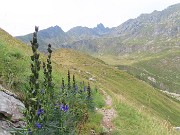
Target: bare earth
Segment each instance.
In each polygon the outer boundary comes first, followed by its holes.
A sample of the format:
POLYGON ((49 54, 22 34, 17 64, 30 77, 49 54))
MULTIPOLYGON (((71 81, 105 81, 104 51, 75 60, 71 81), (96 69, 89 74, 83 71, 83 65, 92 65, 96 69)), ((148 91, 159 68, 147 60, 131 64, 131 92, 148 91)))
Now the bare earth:
POLYGON ((99 109, 98 111, 102 114, 103 114, 103 119, 102 124, 106 132, 106 133, 111 134, 112 130, 116 128, 115 127, 112 122, 112 119, 114 119, 116 115, 116 113, 113 107, 112 106, 112 100, 110 96, 104 91, 102 91, 105 96, 105 98, 106 108, 99 109))

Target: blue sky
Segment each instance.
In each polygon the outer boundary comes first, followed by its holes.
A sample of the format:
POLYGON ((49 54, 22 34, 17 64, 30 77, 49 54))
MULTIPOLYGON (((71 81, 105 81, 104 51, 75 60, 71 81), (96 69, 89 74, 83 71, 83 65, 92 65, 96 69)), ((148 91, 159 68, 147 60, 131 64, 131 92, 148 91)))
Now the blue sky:
POLYGON ((0 0, 1 5, 0 12, 0 27, 8 32, 13 36, 22 35, 30 33, 34 31, 34 26, 36 25, 40 27, 40 29, 44 29, 48 27, 57 25, 61 27, 65 32, 71 28, 76 26, 80 26, 95 27, 97 24, 102 23, 107 27, 115 27, 119 25, 129 19, 138 17, 141 13, 150 13, 156 10, 160 11, 164 9, 173 4, 180 3, 180 0, 0 0))

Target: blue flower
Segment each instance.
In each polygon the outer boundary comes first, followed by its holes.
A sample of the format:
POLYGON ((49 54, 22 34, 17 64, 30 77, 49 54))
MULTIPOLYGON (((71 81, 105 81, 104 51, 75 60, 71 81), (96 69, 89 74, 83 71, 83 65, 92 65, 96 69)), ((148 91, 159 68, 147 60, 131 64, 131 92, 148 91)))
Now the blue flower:
POLYGON ((42 109, 38 109, 37 114, 39 116, 42 114, 44 114, 44 110, 42 109))
POLYGON ((32 132, 30 128, 28 130, 28 134, 31 135, 32 135, 32 132))
POLYGON ((64 110, 64 105, 62 103, 60 106, 60 110, 64 111, 62 110, 64 110))
POLYGON ((60 106, 60 110, 65 112, 68 111, 69 107, 68 105, 61 104, 60 106))
POLYGON ((64 112, 68 111, 69 107, 68 105, 65 105, 64 110, 64 112))
POLYGON ((42 128, 42 125, 39 123, 37 123, 35 124, 38 129, 42 128))

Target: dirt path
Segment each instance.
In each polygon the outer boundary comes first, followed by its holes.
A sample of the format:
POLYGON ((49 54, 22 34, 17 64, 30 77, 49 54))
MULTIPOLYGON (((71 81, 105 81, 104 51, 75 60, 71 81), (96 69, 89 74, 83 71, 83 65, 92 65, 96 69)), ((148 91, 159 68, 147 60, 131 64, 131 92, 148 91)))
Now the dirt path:
POLYGON ((105 96, 105 99, 106 107, 98 110, 102 115, 103 113, 103 119, 102 124, 106 133, 107 131, 109 135, 110 133, 111 135, 111 132, 115 127, 112 122, 112 119, 114 119, 116 115, 116 113, 113 107, 112 106, 112 100, 110 96, 104 91, 102 91, 105 96))

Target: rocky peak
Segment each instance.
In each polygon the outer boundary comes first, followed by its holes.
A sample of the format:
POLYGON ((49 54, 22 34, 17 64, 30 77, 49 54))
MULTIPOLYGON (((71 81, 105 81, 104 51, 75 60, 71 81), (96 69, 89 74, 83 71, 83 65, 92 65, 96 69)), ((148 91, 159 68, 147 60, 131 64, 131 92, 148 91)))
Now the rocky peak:
POLYGON ((107 26, 106 29, 102 23, 99 24, 97 24, 97 27, 94 27, 93 30, 97 32, 95 33, 98 33, 100 35, 108 34, 110 30, 107 26))
POLYGON ((101 23, 96 25, 98 26, 95 28, 101 29, 103 29, 101 30, 105 29, 104 25, 101 23))
POLYGON ((56 25, 57 26, 52 27, 52 26, 46 29, 42 30, 40 30, 38 34, 42 39, 42 37, 45 38, 53 38, 58 36, 62 36, 63 35, 64 37, 65 33, 61 28, 62 27, 60 27, 56 25))

